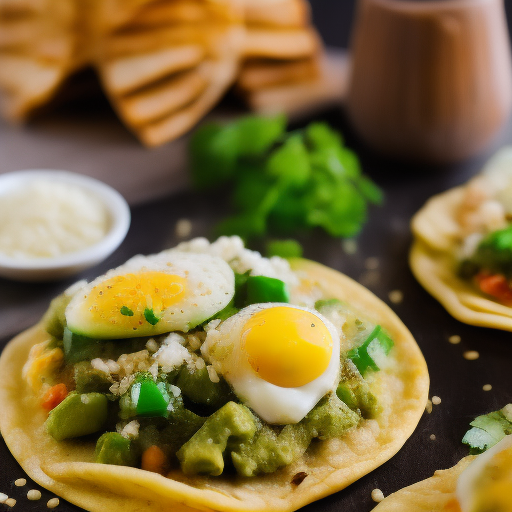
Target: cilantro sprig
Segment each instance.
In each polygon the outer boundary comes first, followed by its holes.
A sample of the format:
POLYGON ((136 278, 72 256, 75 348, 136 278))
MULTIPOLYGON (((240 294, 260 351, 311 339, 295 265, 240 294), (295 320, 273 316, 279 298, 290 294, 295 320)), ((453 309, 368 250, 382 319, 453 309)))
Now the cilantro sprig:
POLYGON ((478 417, 469 424, 473 427, 465 433, 462 442, 470 447, 470 454, 478 454, 483 452, 495 445, 507 435, 512 434, 512 404, 508 404, 503 409, 484 415, 478 417))
POLYGON ((283 234, 288 234, 319 227, 334 237, 353 237, 359 233, 367 218, 368 204, 382 204, 383 194, 371 179, 362 174, 358 158, 352 151, 344 146, 342 136, 325 123, 315 121, 302 130, 286 132, 286 119, 282 116, 268 117, 248 116, 224 126, 217 124, 205 125, 196 132, 190 144, 192 177, 195 188, 202 190, 215 190, 230 184, 232 188, 232 203, 236 213, 222 222, 218 228, 219 234, 237 234, 246 239, 266 235, 270 231, 283 234))

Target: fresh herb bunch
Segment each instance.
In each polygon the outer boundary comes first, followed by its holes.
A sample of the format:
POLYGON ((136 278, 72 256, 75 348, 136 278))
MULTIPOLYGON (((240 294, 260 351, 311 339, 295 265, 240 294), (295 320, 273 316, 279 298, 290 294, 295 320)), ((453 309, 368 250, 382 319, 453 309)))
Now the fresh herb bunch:
POLYGON ((246 239, 265 235, 270 231, 285 234, 316 227, 320 227, 334 237, 353 237, 359 233, 367 217, 367 203, 381 204, 384 196, 374 182, 362 174, 358 158, 353 152, 344 146, 342 136, 323 122, 315 122, 300 130, 287 132, 285 116, 268 117, 248 116, 226 125, 214 124, 205 125, 195 133, 190 144, 192 176, 195 187, 200 190, 215 190, 230 184, 232 188, 232 201, 236 214, 224 220, 218 227, 219 234, 236 234, 246 239))

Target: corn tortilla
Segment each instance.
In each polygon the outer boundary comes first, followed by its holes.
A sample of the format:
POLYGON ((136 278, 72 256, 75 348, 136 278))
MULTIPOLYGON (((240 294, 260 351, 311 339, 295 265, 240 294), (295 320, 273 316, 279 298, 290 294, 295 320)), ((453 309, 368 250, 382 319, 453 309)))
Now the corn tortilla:
POLYGON ((464 458, 455 466, 449 469, 436 471, 434 476, 402 489, 386 497, 372 512, 442 512, 449 503, 456 499, 455 492, 458 478, 463 471, 475 457, 470 456, 464 458))
POLYGON ((45 414, 20 374, 31 347, 47 336, 39 324, 19 335, 7 345, 0 359, 0 402, 5 406, 0 421, 0 429, 11 452, 31 478, 44 487, 73 503, 93 512, 105 511, 118 512, 214 510, 221 511, 291 511, 340 490, 385 462, 399 450, 414 430, 424 410, 428 396, 429 379, 426 364, 420 350, 410 332, 388 306, 359 284, 338 272, 308 260, 292 260, 292 268, 304 279, 319 284, 326 297, 346 300, 356 312, 384 327, 395 340, 394 356, 398 363, 376 373, 376 393, 383 410, 375 419, 362 421, 359 426, 340 438, 313 443, 303 457, 296 462, 270 475, 248 478, 234 476, 208 477, 186 477, 176 468, 167 477, 134 468, 97 464, 93 462, 95 439, 82 439, 58 443, 44 432, 45 414), (292 485, 292 479, 300 471, 308 474, 300 485, 292 485))
POLYGON ((447 311, 458 320, 471 325, 495 328, 512 331, 512 308, 504 305, 481 292, 469 281, 459 278, 456 273, 458 263, 455 256, 460 237, 460 229, 456 220, 456 215, 464 195, 464 187, 458 187, 431 198, 412 220, 412 228, 415 239, 411 250, 409 259, 412 272, 423 287, 444 306, 447 311))

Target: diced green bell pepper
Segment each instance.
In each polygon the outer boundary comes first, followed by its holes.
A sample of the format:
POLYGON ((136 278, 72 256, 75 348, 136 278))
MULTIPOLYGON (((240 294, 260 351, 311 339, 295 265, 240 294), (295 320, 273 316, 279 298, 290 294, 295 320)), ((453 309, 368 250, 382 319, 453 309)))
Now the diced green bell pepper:
POLYGON ((138 416, 154 417, 155 416, 167 417, 168 413, 167 409, 170 401, 170 397, 168 393, 166 383, 162 382, 155 383, 151 377, 145 376, 138 378, 132 386, 130 395, 132 403, 135 407, 138 416))
POLYGON ((46 422, 46 430, 55 440, 60 441, 66 439, 84 436, 100 431, 104 428, 107 420, 108 410, 108 400, 105 394, 95 393, 80 394, 73 392, 68 395, 60 404, 51 411, 46 422))
POLYGON ((135 466, 137 457, 132 449, 130 440, 125 438, 117 432, 106 432, 97 441, 95 452, 95 461, 98 463, 125 466, 135 466))
POLYGON ((349 351, 346 356, 351 359, 358 369, 360 373, 364 376, 368 370, 379 371, 380 369, 371 354, 375 350, 381 349, 385 355, 388 355, 391 349, 394 345, 393 341, 384 331, 380 325, 377 325, 362 345, 349 351))
POLYGON ((264 276, 249 276, 247 280, 247 305, 259 303, 275 302, 284 303, 288 303, 290 299, 286 284, 281 280, 264 276))

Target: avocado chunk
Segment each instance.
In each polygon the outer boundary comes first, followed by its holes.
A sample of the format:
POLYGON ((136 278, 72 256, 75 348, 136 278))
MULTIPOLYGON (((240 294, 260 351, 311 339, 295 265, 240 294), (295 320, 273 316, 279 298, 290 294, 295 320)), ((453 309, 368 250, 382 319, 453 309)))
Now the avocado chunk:
POLYGON ((51 335, 58 339, 63 339, 64 329, 66 325, 65 310, 72 297, 65 294, 61 294, 52 300, 48 309, 43 316, 42 322, 46 331, 51 335))
POLYGON ((232 462, 238 474, 249 477, 264 473, 271 473, 282 467, 291 463, 298 458, 307 450, 312 438, 306 427, 300 423, 296 425, 287 425, 279 432, 275 429, 266 425, 261 428, 253 439, 246 443, 241 444, 236 450, 231 452, 232 462))
POLYGON ((117 432, 106 432, 97 441, 95 452, 95 461, 98 463, 125 466, 136 466, 137 457, 132 449, 130 440, 125 438, 117 432))
POLYGON ((180 371, 178 378, 175 385, 180 388, 184 396, 196 403, 208 406, 213 408, 218 409, 234 398, 229 386, 222 378, 216 383, 212 382, 207 371, 206 367, 201 369, 191 370, 185 365, 180 371))
POLYGON ((376 397, 371 393, 369 384, 363 379, 352 360, 348 359, 343 359, 341 364, 342 372, 342 377, 336 391, 337 396, 341 400, 352 410, 361 413, 362 417, 366 419, 375 417, 379 410, 379 405, 376 397))
POLYGON ((203 474, 218 476, 224 471, 224 452, 233 450, 240 444, 246 442, 253 437, 256 431, 256 420, 248 408, 234 402, 229 402, 206 419, 203 425, 180 449, 176 454, 181 464, 181 468, 185 475, 203 474))
POLYGON ((93 392, 108 393, 109 389, 112 384, 109 380, 106 373, 92 367, 91 363, 87 361, 83 361, 74 365, 74 379, 77 393, 89 393, 93 392))
POLYGON ((358 424, 361 416, 350 410, 334 393, 322 399, 312 411, 300 423, 286 425, 280 432, 275 428, 264 426, 247 442, 240 444, 231 454, 233 464, 238 474, 249 477, 264 473, 271 473, 282 467, 291 463, 303 455, 314 438, 326 439, 343 435, 347 430, 358 424))
POLYGON ((107 398, 104 394, 96 393, 91 393, 81 394, 74 392, 68 395, 60 404, 51 411, 46 422, 46 430, 55 440, 60 441, 66 439, 84 436, 100 431, 104 428, 107 420, 108 410, 108 402, 107 398))

